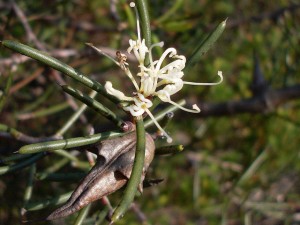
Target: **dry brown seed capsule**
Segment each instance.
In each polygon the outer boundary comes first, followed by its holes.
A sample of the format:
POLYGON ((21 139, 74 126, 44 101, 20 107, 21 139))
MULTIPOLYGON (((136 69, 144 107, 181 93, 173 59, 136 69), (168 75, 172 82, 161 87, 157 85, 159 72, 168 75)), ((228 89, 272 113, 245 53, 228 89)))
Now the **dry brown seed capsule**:
MULTIPOLYGON (((77 187, 67 202, 62 206, 50 214, 46 219, 51 220, 61 218, 67 216, 76 212, 85 206, 92 202, 110 194, 116 191, 126 184, 131 174, 133 166, 136 147, 136 133, 132 132, 121 137, 102 141, 98 144, 86 150, 97 154, 97 161, 95 165, 77 187)), ((155 146, 153 139, 147 132, 146 134, 146 147, 144 164, 140 187, 141 187, 147 170, 154 156, 155 146)))

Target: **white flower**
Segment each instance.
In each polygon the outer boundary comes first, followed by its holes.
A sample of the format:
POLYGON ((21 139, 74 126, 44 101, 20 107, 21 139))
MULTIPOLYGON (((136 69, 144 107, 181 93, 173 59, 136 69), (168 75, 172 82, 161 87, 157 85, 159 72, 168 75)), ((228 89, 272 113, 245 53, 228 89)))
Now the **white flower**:
POLYGON ((145 56, 148 51, 148 49, 146 45, 145 46, 145 41, 143 38, 142 42, 139 38, 137 41, 132 41, 134 40, 130 39, 129 42, 130 47, 127 50, 128 53, 131 53, 132 49, 135 56, 140 64, 144 64, 145 56))
POLYGON ((128 97, 122 92, 118 90, 113 88, 111 82, 107 81, 104 86, 108 94, 112 95, 124 101, 133 101, 133 98, 132 97, 128 97))
POLYGON ((151 100, 148 99, 144 97, 141 93, 137 93, 137 97, 136 95, 133 99, 134 104, 129 105, 131 106, 124 107, 124 110, 130 112, 132 116, 142 116, 147 110, 149 108, 153 105, 151 101, 151 100))
MULTIPOLYGON (((159 129, 167 138, 168 143, 172 141, 171 137, 162 129, 150 111, 149 108, 153 105, 150 99, 154 96, 157 96, 161 101, 170 103, 178 107, 183 110, 194 113, 199 113, 200 111, 199 107, 195 104, 192 109, 188 109, 181 106, 171 100, 171 96, 177 93, 183 88, 184 84, 191 85, 216 85, 222 82, 223 79, 222 72, 218 70, 218 76, 220 77, 220 81, 213 83, 199 83, 183 81, 182 78, 184 75, 183 69, 185 68, 186 60, 185 56, 177 54, 177 50, 174 48, 170 48, 166 49, 158 60, 153 61, 152 50, 155 47, 163 47, 163 42, 157 43, 152 45, 148 48, 145 44, 145 40, 141 38, 138 13, 136 9, 135 9, 137 20, 137 27, 138 39, 135 41, 131 39, 129 41, 129 48, 127 49, 128 53, 133 52, 139 63, 139 71, 136 76, 140 78, 140 86, 136 81, 130 70, 128 65, 124 66, 117 62, 116 63, 124 70, 126 74, 131 80, 135 86, 136 92, 133 97, 127 97, 121 92, 113 88, 110 82, 105 83, 105 88, 109 94, 113 95, 123 101, 132 101, 128 106, 123 107, 124 110, 129 112, 133 116, 141 116, 145 113, 148 114, 159 129), (145 58, 149 56, 149 65, 145 65, 145 58), (164 66, 164 62, 168 58, 172 61, 164 66)), ((134 7, 136 6, 132 1, 129 6, 134 7)))

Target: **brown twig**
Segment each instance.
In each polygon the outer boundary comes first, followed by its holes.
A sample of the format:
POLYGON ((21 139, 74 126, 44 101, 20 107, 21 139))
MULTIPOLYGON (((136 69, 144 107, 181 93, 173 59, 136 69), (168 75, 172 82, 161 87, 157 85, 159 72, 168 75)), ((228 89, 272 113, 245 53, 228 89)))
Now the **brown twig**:
POLYGON ((44 70, 44 68, 38 68, 33 74, 28 77, 26 77, 22 80, 13 86, 11 88, 9 92, 11 94, 17 91, 28 84, 29 83, 40 75, 41 75, 44 70))
POLYGON ((268 90, 263 94, 251 98, 243 99, 236 101, 230 101, 218 103, 203 103, 199 102, 198 104, 201 110, 199 114, 200 117, 208 117, 215 116, 213 117, 228 116, 244 113, 265 113, 270 112, 274 110, 281 105, 289 101, 300 98, 300 84, 292 86, 279 89, 268 90))
POLYGON ((134 212, 138 219, 141 223, 142 224, 146 225, 150 223, 148 222, 147 219, 146 215, 141 211, 140 206, 135 203, 132 203, 130 207, 130 209, 134 212))
POLYGON ((58 140, 58 138, 52 137, 36 137, 30 136, 21 132, 13 130, 15 131, 13 132, 8 133, 4 132, 0 132, 0 137, 6 137, 14 138, 16 140, 26 143, 30 144, 33 143, 43 142, 47 141, 58 140))
MULTIPOLYGON (((38 48, 39 49, 43 51, 46 51, 46 47, 37 39, 30 26, 24 13, 23 12, 13 0, 11 0, 11 3, 14 10, 16 14, 20 20, 23 25, 27 35, 28 39, 28 41, 33 41, 33 42, 38 48)), ((77 104, 72 97, 65 93, 65 94, 67 101, 70 105, 75 112, 78 108, 78 106, 77 104)), ((57 82, 62 84, 65 83, 66 83, 59 73, 57 71, 53 70, 52 69, 52 73, 57 82)), ((87 120, 84 115, 81 115, 80 118, 81 119, 84 124, 87 120)))
POLYGON ((45 50, 44 46, 43 45, 36 37, 32 30, 24 13, 23 12, 15 2, 14 0, 11 0, 12 7, 17 16, 20 20, 26 32, 28 42, 30 42, 32 41, 39 49, 44 50, 45 50))

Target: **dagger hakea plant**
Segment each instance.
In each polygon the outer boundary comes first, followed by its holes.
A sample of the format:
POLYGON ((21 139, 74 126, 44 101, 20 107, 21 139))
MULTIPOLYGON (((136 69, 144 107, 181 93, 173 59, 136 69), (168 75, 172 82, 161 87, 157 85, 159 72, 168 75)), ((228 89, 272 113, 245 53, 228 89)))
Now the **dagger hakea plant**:
MULTIPOLYGON (((111 82, 107 81, 105 85, 105 88, 108 93, 116 97, 122 101, 130 101, 129 105, 123 107, 124 110, 130 112, 131 115, 135 117, 140 116, 146 113, 153 121, 162 134, 167 137, 167 141, 168 143, 172 142, 172 138, 167 134, 165 130, 161 127, 152 114, 149 109, 153 104, 151 100, 154 96, 158 97, 161 101, 170 103, 185 111, 193 113, 199 113, 200 111, 199 107, 196 104, 192 105, 193 109, 188 109, 181 106, 171 100, 171 96, 182 90, 184 84, 191 85, 215 85, 220 84, 223 80, 222 72, 218 70, 219 81, 214 83, 200 83, 183 81, 182 78, 184 75, 183 69, 185 68, 186 58, 184 55, 178 55, 176 48, 170 48, 166 49, 158 60, 153 60, 152 51, 153 47, 163 47, 164 43, 160 42, 152 45, 148 48, 145 43, 145 39, 141 39, 141 35, 139 17, 138 13, 135 7, 135 3, 131 2, 130 4, 135 10, 137 21, 137 40, 129 39, 129 47, 127 50, 128 54, 133 53, 139 64, 139 71, 136 76, 140 79, 139 85, 135 78, 130 71, 129 65, 126 61, 127 57, 118 51, 117 54, 118 61, 117 61, 110 57, 125 73, 131 80, 136 90, 131 97, 126 96, 124 93, 114 88, 111 82), (164 61, 168 58, 172 59, 172 61, 166 65, 163 66, 164 61), (146 65, 146 57, 150 61, 148 65, 146 65)), ((102 54, 107 55, 92 45, 90 46, 102 54)))
MULTIPOLYGON (((121 106, 136 119, 137 129, 136 135, 133 133, 126 134, 122 137, 110 140, 106 140, 102 141, 96 145, 88 147, 87 151, 91 151, 97 155, 97 163, 90 171, 77 187, 67 202, 48 216, 45 220, 51 220, 61 218, 69 215, 79 210, 88 204, 112 193, 119 189, 127 183, 128 193, 131 192, 129 197, 125 192, 126 197, 124 201, 119 204, 112 217, 112 222, 116 221, 128 207, 134 197, 135 191, 138 185, 141 192, 145 174, 155 154, 155 146, 154 141, 150 135, 145 132, 141 117, 146 114, 150 117, 162 134, 167 137, 168 143, 172 142, 172 138, 164 130, 155 119, 150 110, 153 105, 152 98, 156 97, 163 101, 174 105, 183 110, 193 113, 199 113, 200 109, 195 103, 191 109, 185 108, 171 100, 171 96, 182 90, 184 84, 191 85, 217 85, 223 81, 222 71, 218 71, 219 81, 214 83, 199 83, 183 81, 184 71, 186 60, 185 56, 177 54, 177 50, 173 48, 166 49, 158 60, 154 60, 152 53, 152 48, 157 47, 162 48, 164 43, 162 42, 147 46, 144 39, 141 36, 139 16, 133 2, 129 5, 135 9, 137 28, 137 40, 129 40, 128 55, 133 53, 138 62, 138 72, 134 77, 131 71, 129 65, 126 61, 127 56, 119 51, 117 51, 117 60, 107 55, 97 48, 90 44, 91 47, 113 60, 125 73, 131 80, 135 90, 132 96, 127 96, 122 92, 114 88, 111 82, 107 81, 103 90, 101 85, 87 78, 79 79, 85 77, 79 74, 73 69, 64 64, 62 65, 59 61, 29 47, 12 41, 1 41, 3 45, 40 61, 80 81, 87 86, 91 88, 96 84, 96 90, 105 93, 105 96, 111 99, 117 98, 122 102, 121 106), (130 183, 131 177, 139 177, 139 179, 132 179, 134 181, 130 183), (137 158, 141 159, 139 162, 134 160, 137 158), (165 63, 169 58, 171 62, 165 63)), ((109 113, 107 117, 111 117, 113 113, 109 113)), ((111 112, 106 109, 104 114, 111 112)), ((68 93, 73 93, 70 88, 68 93)))

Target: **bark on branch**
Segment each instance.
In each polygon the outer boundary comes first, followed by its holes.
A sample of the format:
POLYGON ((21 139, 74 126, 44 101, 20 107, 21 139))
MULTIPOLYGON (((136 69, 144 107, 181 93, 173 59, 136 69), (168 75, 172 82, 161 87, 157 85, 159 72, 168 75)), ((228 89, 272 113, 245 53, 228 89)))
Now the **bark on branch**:
POLYGON ((266 90, 263 94, 255 96, 251 98, 243 99, 236 101, 230 101, 218 103, 198 103, 199 107, 200 105, 201 113, 198 115, 201 117, 206 117, 215 116, 213 117, 228 116, 244 113, 265 113, 273 111, 281 105, 295 99, 300 98, 300 84, 296 85, 279 89, 270 90, 266 90))

